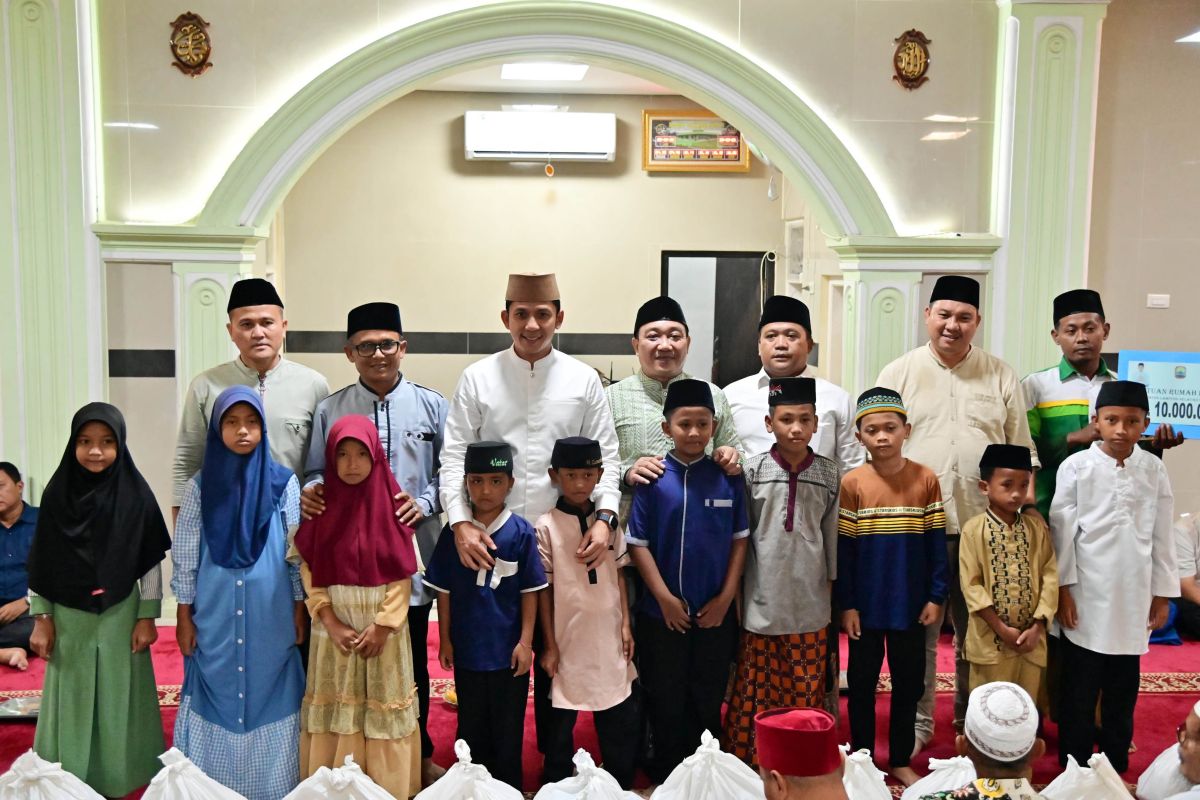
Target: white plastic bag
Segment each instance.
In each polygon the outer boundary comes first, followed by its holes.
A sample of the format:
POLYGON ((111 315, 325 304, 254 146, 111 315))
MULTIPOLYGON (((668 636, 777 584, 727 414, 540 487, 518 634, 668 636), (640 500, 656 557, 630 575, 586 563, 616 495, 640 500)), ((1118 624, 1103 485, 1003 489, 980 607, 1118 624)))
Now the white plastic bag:
POLYGON ((1096 754, 1089 758, 1089 767, 1080 767, 1069 754, 1065 771, 1044 788, 1041 793, 1046 800, 1128 800, 1131 796, 1123 780, 1115 771, 1104 754, 1096 754))
POLYGON ((850 800, 891 800, 892 795, 885 781, 885 775, 873 763, 870 752, 864 749, 850 753, 848 744, 840 746, 845 756, 845 766, 843 778, 843 785, 850 800))
POLYGON ((947 759, 929 758, 930 773, 906 788, 901 796, 901 800, 917 800, 929 794, 956 790, 966 786, 975 780, 977 776, 973 763, 966 756, 957 756, 947 759))
POLYGON ((610 774, 596 765, 590 754, 585 749, 579 749, 573 757, 576 775, 558 782, 545 785, 535 795, 534 800, 639 800, 638 796, 632 792, 622 790, 617 780, 610 774))
POLYGON ((284 800, 394 800, 391 794, 380 787, 369 778, 353 760, 353 756, 348 754, 342 767, 331 769, 322 765, 312 776, 302 782, 291 792, 285 796, 284 800))
POLYGON ((652 794, 652 800, 763 800, 765 796, 763 782, 757 773, 732 754, 722 752, 716 739, 706 730, 702 735, 701 744, 694 754, 685 759, 652 794))
POLYGON ((61 764, 48 762, 36 755, 31 749, 17 758, 8 772, 0 776, 0 800, 105 800, 78 778, 62 769, 61 764))
POLYGON ((176 748, 173 747, 158 757, 164 766, 151 781, 143 796, 143 800, 246 800, 242 795, 226 787, 207 775, 176 748))
POLYGON ((523 800, 523 794, 516 789, 492 777, 484 765, 472 763, 469 746, 462 739, 455 741, 455 751, 458 761, 441 778, 418 794, 415 800, 523 800))
POLYGON ((1180 770, 1179 744, 1177 743, 1164 750, 1138 778, 1136 796, 1140 800, 1165 800, 1175 795, 1189 791, 1194 786, 1183 775, 1180 770))

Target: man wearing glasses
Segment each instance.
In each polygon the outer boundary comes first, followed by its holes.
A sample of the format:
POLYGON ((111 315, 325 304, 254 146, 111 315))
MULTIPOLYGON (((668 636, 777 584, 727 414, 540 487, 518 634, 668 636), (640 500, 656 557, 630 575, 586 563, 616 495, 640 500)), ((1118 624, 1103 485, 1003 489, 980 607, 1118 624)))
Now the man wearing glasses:
POLYGON ((1140 800, 1200 800, 1200 703, 1197 703, 1176 730, 1177 743, 1163 751, 1138 779, 1136 797, 1140 800))
MULTIPOLYGON (((403 337, 399 307, 392 303, 374 302, 352 308, 347 317, 347 341, 343 351, 359 373, 359 380, 321 401, 314 414, 312 439, 305 466, 305 485, 301 498, 302 514, 307 518, 323 513, 323 473, 325 469, 325 448, 328 431, 343 415, 364 415, 374 422, 393 473, 403 492, 397 496, 397 518, 415 529, 416 544, 425 564, 430 560, 440 531, 439 470, 448 403, 440 393, 410 381, 401 373, 401 363, 408 349, 403 337)), ((422 746, 422 782, 426 787, 444 771, 432 764, 433 744, 428 734, 429 682, 426 636, 433 596, 416 573, 412 579, 409 619, 422 746)))

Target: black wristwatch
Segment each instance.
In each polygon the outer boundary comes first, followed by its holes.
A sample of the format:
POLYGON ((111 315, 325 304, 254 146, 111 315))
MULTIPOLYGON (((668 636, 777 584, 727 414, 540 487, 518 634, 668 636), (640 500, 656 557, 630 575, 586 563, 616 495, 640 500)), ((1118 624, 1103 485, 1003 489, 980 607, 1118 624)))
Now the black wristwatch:
POLYGON ((617 530, 618 524, 618 516, 615 512, 608 510, 603 510, 596 513, 596 520, 603 522, 613 531, 617 530))

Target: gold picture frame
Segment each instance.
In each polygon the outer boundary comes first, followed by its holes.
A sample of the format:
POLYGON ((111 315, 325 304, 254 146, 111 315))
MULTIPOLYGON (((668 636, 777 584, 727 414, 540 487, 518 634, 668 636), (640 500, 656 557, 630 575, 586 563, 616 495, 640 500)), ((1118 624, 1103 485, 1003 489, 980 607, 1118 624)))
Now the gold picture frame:
POLYGON ((747 173, 750 167, 749 152, 744 138, 738 130, 721 118, 704 109, 676 109, 672 110, 643 110, 642 167, 646 172, 718 172, 747 173))

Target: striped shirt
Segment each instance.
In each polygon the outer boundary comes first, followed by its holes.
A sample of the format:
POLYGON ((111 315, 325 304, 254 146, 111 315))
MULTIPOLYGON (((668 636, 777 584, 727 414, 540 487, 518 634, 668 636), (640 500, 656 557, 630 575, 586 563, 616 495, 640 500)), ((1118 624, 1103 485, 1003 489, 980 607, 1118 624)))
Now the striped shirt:
POLYGON ((1058 365, 1030 374, 1021 381, 1028 408, 1027 414, 1031 436, 1036 446, 1041 468, 1035 475, 1038 511, 1047 519, 1055 488, 1058 468, 1070 454, 1087 449, 1086 445, 1068 446, 1066 436, 1086 427, 1090 423, 1091 408, 1103 384, 1116 378, 1102 360, 1097 374, 1089 379, 1081 374, 1063 357, 1058 365))
POLYGON ((839 608, 859 611, 862 626, 867 629, 904 630, 915 624, 926 602, 944 603, 947 593, 946 517, 938 478, 932 470, 909 459, 901 470, 891 476, 881 476, 870 463, 849 471, 842 480, 839 511, 836 595, 839 608))

